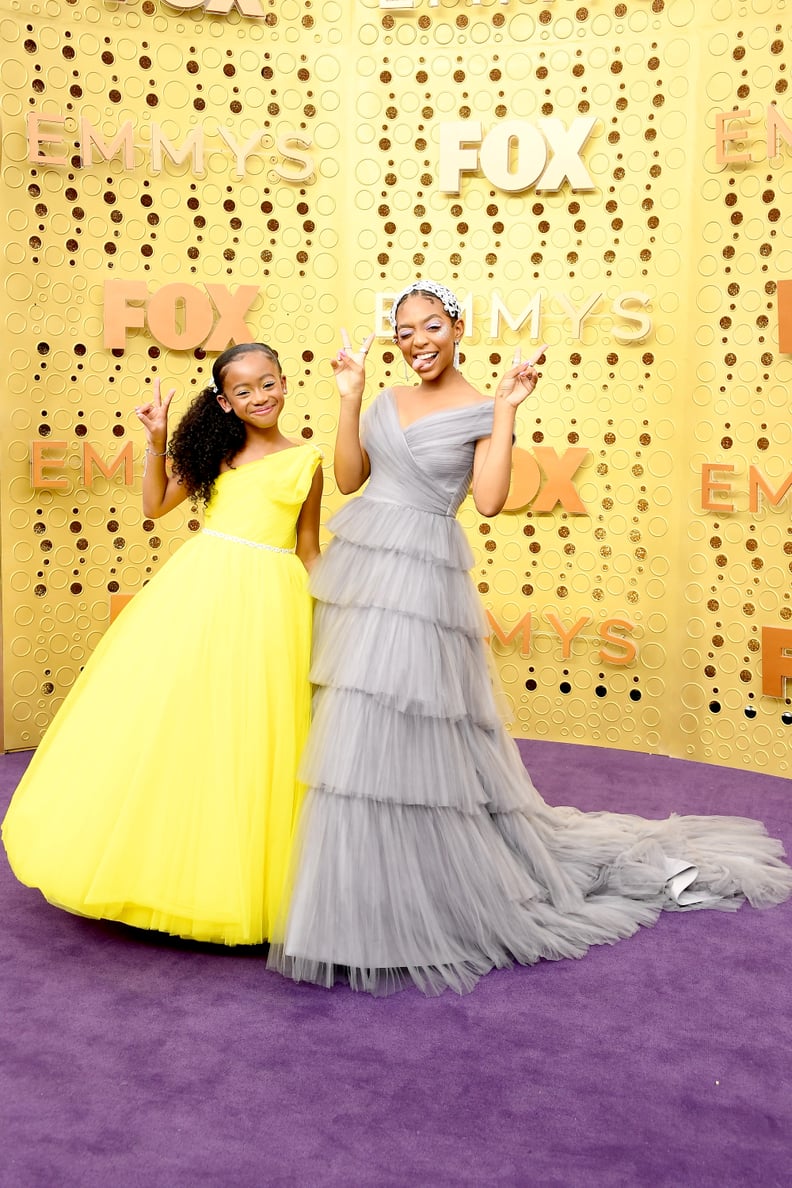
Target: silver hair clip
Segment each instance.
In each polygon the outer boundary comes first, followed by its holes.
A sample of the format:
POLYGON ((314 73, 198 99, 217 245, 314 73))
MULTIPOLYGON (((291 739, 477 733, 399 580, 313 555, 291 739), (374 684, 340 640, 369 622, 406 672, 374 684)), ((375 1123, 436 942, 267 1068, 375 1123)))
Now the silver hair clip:
POLYGON ((413 282, 398 294, 394 299, 388 315, 392 328, 396 330, 396 315, 398 308, 405 298, 414 292, 427 292, 436 297, 442 304, 445 311, 452 320, 456 321, 461 313, 461 305, 452 291, 446 287, 430 280, 419 280, 413 282))

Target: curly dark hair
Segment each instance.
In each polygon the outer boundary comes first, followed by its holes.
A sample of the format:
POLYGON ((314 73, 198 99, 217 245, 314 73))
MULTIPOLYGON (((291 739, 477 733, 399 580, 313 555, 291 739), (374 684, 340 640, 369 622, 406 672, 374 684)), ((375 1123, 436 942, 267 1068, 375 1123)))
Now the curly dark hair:
POLYGON ((222 394, 225 371, 241 355, 254 351, 262 351, 275 363, 280 374, 281 368, 277 352, 265 343, 243 343, 231 347, 218 356, 212 367, 213 383, 200 391, 173 432, 168 449, 175 471, 190 496, 206 504, 210 499, 214 482, 223 464, 228 464, 244 445, 246 438, 246 425, 232 412, 225 412, 218 403, 218 395, 222 394))

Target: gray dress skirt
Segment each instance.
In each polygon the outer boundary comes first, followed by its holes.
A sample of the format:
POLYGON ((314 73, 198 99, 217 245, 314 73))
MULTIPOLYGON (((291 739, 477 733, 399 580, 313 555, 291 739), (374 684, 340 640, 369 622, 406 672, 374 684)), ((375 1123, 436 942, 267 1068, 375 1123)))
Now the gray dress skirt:
POLYGON ((661 910, 706 907, 734 910, 746 899, 760 907, 780 902, 792 894, 792 871, 783 861, 783 848, 757 821, 719 816, 672 816, 666 821, 547 805, 535 789, 498 715, 484 643, 487 630, 479 596, 469 575, 473 557, 455 514, 469 489, 475 443, 492 432, 493 401, 427 415, 402 431, 391 389, 380 392, 363 419, 363 441, 371 461, 371 476, 364 494, 348 503, 330 522, 335 537, 313 572, 311 586, 316 600, 312 680, 316 686, 313 723, 302 776, 308 786, 294 850, 290 898, 270 949, 269 966, 288 976, 328 986, 341 977, 355 988, 382 995, 413 981, 425 993, 471 990, 478 977, 495 967, 580 956, 592 945, 614 942, 655 921, 661 910))

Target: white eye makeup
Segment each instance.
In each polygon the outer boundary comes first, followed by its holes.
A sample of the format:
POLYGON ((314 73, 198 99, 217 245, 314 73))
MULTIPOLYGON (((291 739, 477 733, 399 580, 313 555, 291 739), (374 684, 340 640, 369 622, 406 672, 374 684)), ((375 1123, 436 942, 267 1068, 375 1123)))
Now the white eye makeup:
MULTIPOLYGON (((426 331, 435 334, 444 334, 451 329, 450 324, 432 321, 425 326, 426 331)), ((414 332, 413 328, 405 328, 401 330, 397 330, 397 336, 399 341, 403 341, 410 337, 414 332)))

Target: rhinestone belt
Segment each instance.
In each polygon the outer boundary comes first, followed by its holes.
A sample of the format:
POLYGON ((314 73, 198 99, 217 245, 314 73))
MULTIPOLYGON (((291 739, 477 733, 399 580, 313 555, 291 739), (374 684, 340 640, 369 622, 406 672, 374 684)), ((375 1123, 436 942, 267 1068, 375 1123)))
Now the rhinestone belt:
POLYGON ((294 548, 285 548, 274 546, 243 538, 206 528, 204 528, 202 533, 225 540, 244 545, 252 548, 284 554, 291 554, 295 552, 294 548))

